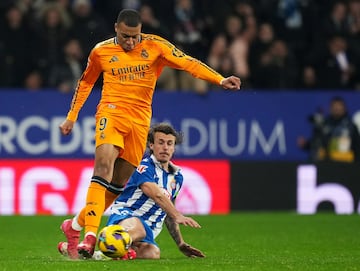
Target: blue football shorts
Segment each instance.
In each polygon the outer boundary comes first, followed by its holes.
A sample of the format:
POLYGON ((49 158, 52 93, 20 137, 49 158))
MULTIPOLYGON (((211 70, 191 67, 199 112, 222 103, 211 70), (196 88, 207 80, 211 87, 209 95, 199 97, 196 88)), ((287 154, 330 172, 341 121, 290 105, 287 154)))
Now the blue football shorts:
POLYGON ((145 222, 142 218, 135 215, 134 215, 132 210, 127 208, 121 208, 123 209, 118 209, 118 210, 120 214, 111 214, 108 219, 107 224, 108 225, 115 225, 124 220, 128 218, 135 217, 137 217, 142 223, 146 233, 146 236, 140 241, 152 244, 156 246, 158 246, 159 245, 155 242, 154 237, 152 230, 145 222))

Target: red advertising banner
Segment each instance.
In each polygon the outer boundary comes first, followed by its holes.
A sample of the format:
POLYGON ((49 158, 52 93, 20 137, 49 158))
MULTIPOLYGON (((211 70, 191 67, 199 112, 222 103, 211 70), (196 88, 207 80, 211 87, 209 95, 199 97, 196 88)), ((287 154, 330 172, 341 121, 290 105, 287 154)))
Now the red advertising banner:
POLYGON ((179 194, 176 205, 183 213, 203 214, 210 213, 224 214, 230 212, 230 162, 223 160, 182 160, 174 162, 182 168, 182 172, 184 176, 184 182, 183 187, 179 194))
MULTIPOLYGON (((62 215, 73 214, 80 210, 85 202, 86 192, 93 169, 93 160, 53 160, 0 160, 0 215, 11 215, 15 214, 26 215, 45 214, 62 215)), ((228 213, 230 206, 230 163, 224 160, 201 160, 191 161, 181 160, 174 162, 181 167, 184 175, 184 184, 176 203, 178 209, 184 213, 190 214, 228 213)))

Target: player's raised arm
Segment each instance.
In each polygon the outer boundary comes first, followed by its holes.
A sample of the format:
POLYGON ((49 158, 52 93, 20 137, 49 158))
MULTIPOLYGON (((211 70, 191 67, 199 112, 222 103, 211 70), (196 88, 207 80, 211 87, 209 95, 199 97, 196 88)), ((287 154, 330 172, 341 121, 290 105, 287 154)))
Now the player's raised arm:
POLYGON ((225 78, 223 76, 203 62, 191 56, 186 54, 165 39, 160 38, 155 41, 161 49, 164 59, 166 59, 166 65, 176 69, 183 70, 191 74, 193 77, 201 79, 213 84, 220 85, 225 89, 236 90, 240 89, 241 81, 239 77, 233 75, 225 78))

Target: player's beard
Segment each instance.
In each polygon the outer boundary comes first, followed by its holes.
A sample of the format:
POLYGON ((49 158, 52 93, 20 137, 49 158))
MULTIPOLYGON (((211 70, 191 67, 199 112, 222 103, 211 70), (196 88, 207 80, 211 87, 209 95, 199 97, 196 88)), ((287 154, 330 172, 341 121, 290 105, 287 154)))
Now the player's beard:
POLYGON ((161 164, 164 164, 169 162, 170 158, 168 153, 160 153, 158 160, 161 164), (162 158, 163 157, 165 158, 162 158))

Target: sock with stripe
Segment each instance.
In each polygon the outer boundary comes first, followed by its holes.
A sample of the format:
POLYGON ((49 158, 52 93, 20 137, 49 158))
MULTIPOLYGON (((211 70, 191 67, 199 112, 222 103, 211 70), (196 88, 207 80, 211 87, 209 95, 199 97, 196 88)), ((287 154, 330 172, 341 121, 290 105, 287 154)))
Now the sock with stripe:
MULTIPOLYGON (((123 186, 118 186, 111 183, 105 192, 105 204, 104 211, 106 211, 120 194, 123 190, 123 186)), ((85 207, 75 216, 74 220, 73 225, 74 229, 78 230, 82 230, 85 224, 85 219, 86 207, 85 207), (74 227, 75 223, 76 227, 74 227)))
POLYGON ((123 186, 115 185, 117 184, 110 183, 105 193, 105 209, 104 211, 108 209, 118 196, 122 193, 124 189, 123 186))
POLYGON ((89 232, 97 233, 105 207, 105 194, 108 186, 108 182, 102 178, 97 176, 93 176, 87 193, 85 212, 84 220, 85 234, 89 232))

